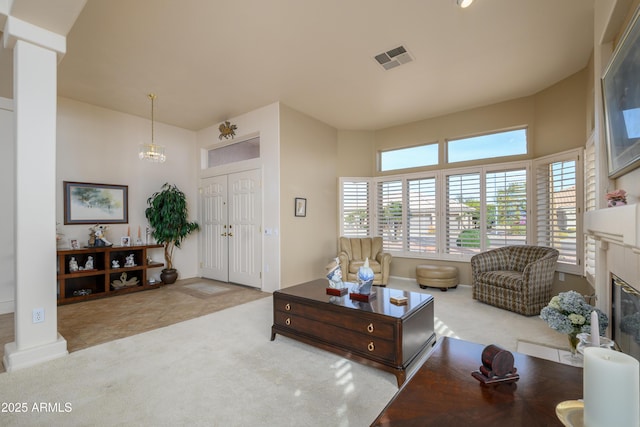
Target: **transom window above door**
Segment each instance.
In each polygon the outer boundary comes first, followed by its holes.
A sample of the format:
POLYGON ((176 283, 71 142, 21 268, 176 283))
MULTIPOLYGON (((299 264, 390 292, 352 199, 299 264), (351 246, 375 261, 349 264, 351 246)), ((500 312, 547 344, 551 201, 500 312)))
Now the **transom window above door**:
POLYGON ((210 168, 252 159, 259 158, 260 156, 260 137, 253 138, 228 145, 222 147, 209 149, 207 153, 207 167, 210 168))

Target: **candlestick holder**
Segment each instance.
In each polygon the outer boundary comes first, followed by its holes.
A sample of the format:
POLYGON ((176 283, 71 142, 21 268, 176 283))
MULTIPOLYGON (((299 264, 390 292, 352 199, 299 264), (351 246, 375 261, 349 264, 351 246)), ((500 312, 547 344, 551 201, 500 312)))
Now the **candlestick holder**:
MULTIPOLYGON (((584 348, 588 347, 592 347, 591 340, 591 334, 587 333, 581 333, 576 336, 580 340, 577 346, 577 350, 580 354, 584 354, 584 348)), ((615 343, 614 341, 600 335, 599 339, 600 343, 599 347, 602 348, 615 349, 615 343)))
POLYGON ((582 427, 584 424, 584 402, 580 400, 570 400, 561 402, 556 407, 556 414, 558 418, 565 427, 582 427))

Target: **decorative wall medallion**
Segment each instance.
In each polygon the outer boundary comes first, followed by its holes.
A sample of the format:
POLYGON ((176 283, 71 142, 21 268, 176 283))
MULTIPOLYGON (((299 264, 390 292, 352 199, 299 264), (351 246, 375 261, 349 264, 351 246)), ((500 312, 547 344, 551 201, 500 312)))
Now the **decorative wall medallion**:
POLYGON ((222 140, 222 138, 228 139, 230 136, 233 140, 233 138, 235 135, 235 130, 237 130, 237 126, 236 125, 232 125, 229 121, 225 121, 224 123, 219 126, 220 135, 218 139, 222 140))

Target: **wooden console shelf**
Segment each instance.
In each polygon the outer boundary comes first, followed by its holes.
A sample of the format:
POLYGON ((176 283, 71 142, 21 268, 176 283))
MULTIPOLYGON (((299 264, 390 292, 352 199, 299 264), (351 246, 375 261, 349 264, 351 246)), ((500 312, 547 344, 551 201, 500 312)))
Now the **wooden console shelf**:
POLYGON ((79 249, 63 249, 57 250, 57 271, 58 305, 124 294, 157 288, 163 283, 159 281, 150 282, 147 273, 147 269, 158 268, 163 268, 165 264, 156 262, 148 263, 148 251, 164 247, 159 244, 152 245, 97 247, 87 247, 79 249), (137 278, 137 283, 130 286, 119 286, 119 280, 137 278), (70 262, 73 257, 79 266, 79 271, 70 271, 70 262), (89 257, 93 257, 93 269, 84 269, 89 257), (126 266, 126 257, 133 255, 133 266, 126 266), (119 262, 119 267, 113 268, 113 261, 119 262))

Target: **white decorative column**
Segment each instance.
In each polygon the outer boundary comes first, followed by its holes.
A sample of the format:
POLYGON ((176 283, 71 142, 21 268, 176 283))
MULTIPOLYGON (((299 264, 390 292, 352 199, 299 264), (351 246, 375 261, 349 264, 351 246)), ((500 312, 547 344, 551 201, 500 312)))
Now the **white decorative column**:
POLYGON ((23 368, 68 354, 65 340, 57 333, 56 244, 56 137, 57 71, 58 55, 64 54, 66 47, 66 38, 15 18, 8 16, 4 33, 4 48, 13 48, 14 68, 15 146, 16 153, 15 222, 16 294, 15 305, 15 342, 6 344, 3 362, 7 371, 23 368), (44 318, 42 322, 34 323, 33 310, 43 310, 44 318))

